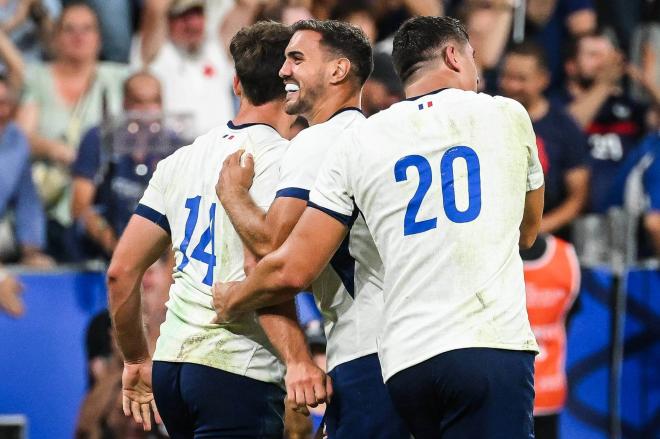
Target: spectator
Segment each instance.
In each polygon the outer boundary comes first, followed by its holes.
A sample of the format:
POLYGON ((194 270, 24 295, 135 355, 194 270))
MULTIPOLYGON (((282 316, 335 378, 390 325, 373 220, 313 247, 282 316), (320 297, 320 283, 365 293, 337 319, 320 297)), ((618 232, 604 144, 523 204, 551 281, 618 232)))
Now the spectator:
POLYGON ((16 318, 20 317, 25 313, 24 304, 20 296, 22 292, 23 288, 16 278, 9 273, 0 265, 0 310, 12 317, 16 318))
MULTIPOLYGON (((129 59, 131 44, 134 31, 134 16, 137 11, 137 3, 130 0, 85 0, 85 4, 89 5, 96 13, 99 18, 102 41, 102 45, 100 56, 103 60, 123 63, 127 63, 129 59)), ((65 4, 71 0, 64 0, 65 4)))
POLYGON ((116 64, 96 61, 101 46, 97 19, 93 11, 87 6, 77 3, 65 7, 55 26, 53 44, 55 57, 52 63, 32 65, 28 72, 22 106, 19 111, 18 122, 28 135, 34 159, 38 161, 33 168, 40 195, 48 210, 48 251, 60 260, 71 261, 79 257, 71 227, 72 222, 70 204, 70 180, 69 167, 76 157, 76 151, 83 133, 100 122, 105 107, 116 114, 121 106, 122 84, 126 74, 126 67, 116 64))
POLYGON ((378 36, 378 32, 375 18, 372 10, 366 2, 358 0, 357 1, 343 2, 334 8, 332 15, 332 19, 350 23, 360 28, 365 34, 373 47, 378 36))
POLYGON ((529 42, 513 46, 508 52, 504 60, 500 83, 501 90, 504 95, 517 100, 525 107, 531 118, 536 135, 539 152, 545 175, 545 200, 544 213, 540 229, 541 233, 559 233, 564 239, 568 239, 570 231, 568 227, 584 208, 588 198, 589 173, 588 168, 588 150, 585 136, 577 125, 565 111, 555 104, 551 104, 543 94, 549 84, 550 74, 545 56, 541 47, 533 43, 529 42))
MULTIPOLYGON (((124 85, 124 108, 128 116, 128 121, 112 128, 112 133, 104 137, 106 149, 102 147, 102 128, 97 126, 89 130, 82 139, 77 158, 72 167, 73 185, 72 215, 92 244, 106 256, 111 255, 119 237, 129 220, 150 179, 157 161, 182 143, 170 130, 151 131, 162 126, 160 115, 162 109, 160 84, 154 76, 143 71, 128 77, 124 85), (121 143, 115 150, 111 150, 117 143, 121 143)), ((93 251, 87 255, 95 255, 93 251)))
POLYGON ((161 81, 163 92, 163 101, 165 112, 186 115, 192 118, 192 135, 196 136, 204 133, 230 119, 233 112, 231 83, 233 75, 233 70, 223 49, 218 30, 212 30, 207 35, 205 27, 204 0, 147 0, 145 4, 138 47, 134 48, 132 56, 132 64, 147 66, 161 81))
POLYGON ((61 3, 56 0, 5 0, 0 3, 0 30, 8 34, 21 53, 25 60, 29 62, 36 62, 44 58, 48 52, 49 39, 53 26, 53 17, 60 15, 61 3))
POLYGON ((640 226, 638 232, 638 259, 660 258, 660 129, 646 137, 642 143, 630 154, 614 184, 614 204, 622 206, 640 226))
POLYGON ((440 16, 444 15, 444 3, 440 0, 374 0, 374 13, 377 18, 378 36, 379 41, 389 37, 398 29, 403 22, 412 17, 417 16, 440 16))
POLYGON ((42 252, 45 242, 45 219, 43 209, 33 182, 32 177, 29 157, 30 151, 27 138, 12 120, 16 104, 15 96, 6 80, 0 80, 0 155, 3 161, 3 171, 0 177, 0 220, 11 232, 6 240, 0 239, 0 247, 4 247, 10 258, 18 255, 20 263, 36 267, 50 267, 54 262, 42 252))
POLYGON ((592 0, 528 0, 526 12, 526 36, 533 39, 543 47, 545 52, 548 56, 548 62, 551 75, 551 90, 559 87, 563 80, 562 61, 562 50, 566 41, 570 38, 574 38, 593 33, 596 29, 597 19, 592 0))
POLYGON ((625 68, 623 57, 615 48, 609 39, 603 34, 593 34, 577 39, 566 63, 568 77, 566 89, 555 95, 555 101, 567 106, 569 112, 588 135, 591 159, 591 188, 588 212, 601 213, 607 209, 611 188, 612 178, 629 152, 639 141, 644 134, 645 108, 627 95, 620 84, 625 68))
POLYGON ((574 250, 571 244, 550 235, 540 235, 530 250, 522 251, 527 301, 527 309, 532 329, 539 345, 540 352, 535 361, 535 385, 534 422, 535 438, 540 439, 558 439, 559 414, 563 410, 567 395, 567 382, 565 369, 566 347, 566 317, 578 294, 580 286, 580 267, 574 250))
POLYGON ((370 116, 380 111, 388 108, 393 104, 400 101, 405 97, 400 80, 395 71, 392 63, 391 56, 385 53, 376 53, 374 56, 374 70, 364 85, 362 97, 362 107, 366 116, 370 116))
POLYGON ((22 89, 24 80, 25 68, 21 54, 6 34, 6 33, 0 30, 0 58, 2 61, 3 72, 7 82, 11 89, 17 91, 22 89))
POLYGON ((514 6, 515 0, 466 0, 458 9, 458 14, 463 17, 467 25, 471 43, 475 50, 475 59, 482 72, 480 76, 480 88, 493 93, 497 86, 497 68, 511 34, 514 6))

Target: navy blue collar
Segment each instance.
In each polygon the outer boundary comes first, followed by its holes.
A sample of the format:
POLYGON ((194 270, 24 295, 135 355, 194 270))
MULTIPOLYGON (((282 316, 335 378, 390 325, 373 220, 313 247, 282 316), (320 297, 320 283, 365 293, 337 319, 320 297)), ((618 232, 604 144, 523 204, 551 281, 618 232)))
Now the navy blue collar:
POLYGON ((227 122, 227 126, 231 129, 234 130, 238 130, 246 128, 257 125, 263 125, 271 128, 276 131, 275 128, 268 124, 262 123, 246 123, 238 125, 235 125, 231 120, 227 122))
POLYGON ((421 95, 408 98, 405 99, 405 101, 414 101, 422 97, 439 93, 440 92, 448 89, 448 87, 443 87, 445 88, 438 89, 421 95))
POLYGON ((348 111, 357 111, 361 114, 364 115, 364 114, 360 108, 356 107, 344 107, 346 108, 341 108, 328 118, 328 120, 329 120, 342 113, 348 111))

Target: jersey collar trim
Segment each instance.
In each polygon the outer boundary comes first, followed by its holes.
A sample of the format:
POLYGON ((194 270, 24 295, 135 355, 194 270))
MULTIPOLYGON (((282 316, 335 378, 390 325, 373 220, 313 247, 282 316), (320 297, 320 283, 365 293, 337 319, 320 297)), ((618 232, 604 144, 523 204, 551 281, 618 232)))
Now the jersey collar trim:
POLYGON ((227 122, 227 126, 231 129, 234 130, 238 130, 246 128, 257 125, 261 125, 269 127, 276 131, 274 127, 268 124, 262 123, 246 123, 237 125, 232 122, 231 120, 227 122))
POLYGON ((430 95, 433 95, 448 89, 448 87, 444 87, 444 88, 439 89, 420 95, 404 99, 406 100, 404 101, 414 101, 422 97, 430 95))
POLYGON ((346 108, 341 108, 328 118, 328 120, 329 120, 340 114, 344 112, 351 111, 357 111, 361 114, 364 115, 363 111, 360 108, 356 107, 344 107, 346 108))

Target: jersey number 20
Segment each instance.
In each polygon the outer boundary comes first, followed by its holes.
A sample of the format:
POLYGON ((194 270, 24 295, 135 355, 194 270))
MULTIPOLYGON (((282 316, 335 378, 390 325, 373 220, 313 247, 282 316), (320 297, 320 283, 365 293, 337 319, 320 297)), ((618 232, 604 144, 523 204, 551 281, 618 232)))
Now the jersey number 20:
MULTIPOLYGON (((213 270, 216 264, 215 248, 214 241, 214 231, 216 203, 212 203, 209 212, 209 225, 202 234, 199 242, 192 251, 190 257, 207 265, 207 271, 203 280, 204 285, 212 286, 213 280, 213 270), (206 247, 211 243, 211 253, 206 252, 206 247)), ((180 246, 180 250, 183 255, 183 259, 177 268, 178 272, 182 270, 189 264, 189 258, 187 254, 189 245, 199 217, 200 209, 201 196, 186 199, 185 208, 190 211, 185 225, 185 234, 180 246)))
MULTIPOLYGON (((479 216, 481 209, 481 195, 480 164, 476 152, 468 146, 457 146, 448 149, 441 159, 440 170, 444 210, 448 219, 456 223, 471 222, 479 216), (463 158, 467 165, 468 193, 468 206, 466 210, 461 211, 456 207, 455 195, 453 161, 458 158, 463 158)), ((419 175, 419 185, 407 207, 404 219, 404 235, 409 235, 422 233, 437 227, 437 217, 420 221, 416 218, 423 200, 431 186, 433 175, 431 165, 427 159, 420 155, 408 155, 397 161, 394 168, 395 180, 399 182, 407 180, 407 171, 409 167, 416 167, 419 175)))

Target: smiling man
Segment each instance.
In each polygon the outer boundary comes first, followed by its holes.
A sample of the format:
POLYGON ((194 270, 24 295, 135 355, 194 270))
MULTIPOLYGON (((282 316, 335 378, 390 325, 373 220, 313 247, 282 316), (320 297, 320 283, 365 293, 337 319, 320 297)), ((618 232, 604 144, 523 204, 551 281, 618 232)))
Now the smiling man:
POLYGON ((397 412, 402 416, 416 439, 439 438, 496 438, 527 439, 532 437, 533 375, 534 353, 539 352, 526 315, 523 270, 518 248, 532 245, 539 227, 543 205, 543 176, 530 120, 524 108, 513 100, 475 93, 478 81, 474 55, 464 25, 450 17, 419 17, 407 21, 395 35, 393 59, 409 100, 385 109, 335 141, 310 195, 309 205, 287 240, 279 249, 262 259, 245 282, 214 286, 215 304, 221 318, 230 319, 248 310, 286 300, 315 279, 340 250, 348 229, 357 217, 365 219, 384 263, 384 309, 378 347, 384 377, 397 412))
MULTIPOLYGON (((366 36, 357 28, 343 22, 308 20, 293 25, 294 34, 286 50, 286 60, 280 71, 287 92, 285 106, 286 113, 303 115, 311 126, 293 139, 282 162, 276 199, 266 214, 260 210, 248 194, 253 169, 240 165, 239 152, 225 163, 218 186, 218 195, 235 228, 248 248, 257 255, 265 256, 278 248, 289 234, 307 205, 309 195, 325 157, 333 148, 343 132, 364 122, 360 107, 361 90, 372 69, 372 51, 366 36)), ((359 217, 335 256, 312 286, 316 301, 324 317, 329 375, 333 380, 334 395, 326 411, 327 432, 330 438, 410 438, 409 433, 395 411, 383 382, 377 354, 377 338, 382 310, 382 263, 364 221, 359 217)), ((297 406, 316 405, 316 395, 300 395, 296 399, 297 406)))

